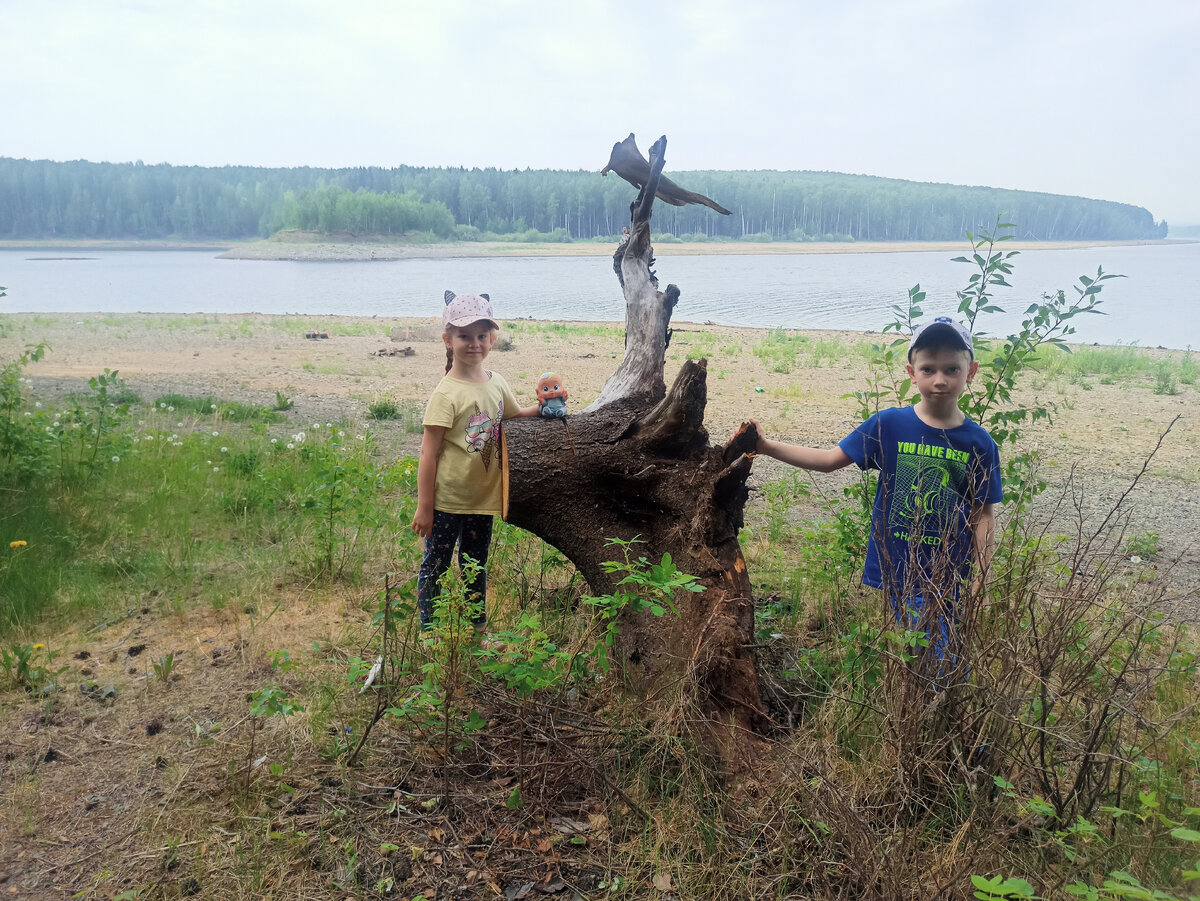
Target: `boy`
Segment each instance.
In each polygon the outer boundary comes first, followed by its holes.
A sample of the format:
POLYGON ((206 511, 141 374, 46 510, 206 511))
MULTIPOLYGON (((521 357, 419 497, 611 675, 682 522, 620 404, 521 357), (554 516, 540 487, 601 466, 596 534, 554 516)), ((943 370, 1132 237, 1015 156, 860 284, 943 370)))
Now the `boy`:
POLYGON ((994 505, 1003 499, 998 449, 988 432, 960 412, 958 401, 978 370, 970 331, 949 317, 940 316, 915 330, 909 349, 907 372, 922 399, 912 407, 883 409, 868 419, 832 449, 816 449, 759 438, 758 452, 800 468, 830 473, 851 463, 880 471, 873 507, 863 584, 886 590, 900 625, 923 630, 929 637, 935 623, 937 635, 930 638, 936 658, 946 657, 960 583, 969 576, 974 562, 982 579, 993 551, 994 505))

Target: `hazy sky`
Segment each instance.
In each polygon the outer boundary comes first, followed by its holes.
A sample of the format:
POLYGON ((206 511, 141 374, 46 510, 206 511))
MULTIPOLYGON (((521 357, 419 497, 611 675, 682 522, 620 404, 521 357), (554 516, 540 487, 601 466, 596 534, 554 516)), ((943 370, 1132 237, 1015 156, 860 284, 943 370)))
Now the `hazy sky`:
POLYGON ((1140 204, 1176 225, 1200 223, 1200 2, 1194 0, 1016 0, 1002 4, 937 0, 653 0, 646 2, 467 0, 0 0, 0 157, 280 166, 435 165, 600 169, 613 143, 633 131, 644 151, 660 133, 668 135, 667 169, 814 169, 1073 194, 1140 204))

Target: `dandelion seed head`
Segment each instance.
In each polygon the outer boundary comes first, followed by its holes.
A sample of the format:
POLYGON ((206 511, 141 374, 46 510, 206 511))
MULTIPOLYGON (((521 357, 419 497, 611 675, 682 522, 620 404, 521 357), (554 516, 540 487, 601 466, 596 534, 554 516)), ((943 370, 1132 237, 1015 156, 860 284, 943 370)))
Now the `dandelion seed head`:
POLYGON ((111 462, 115 463, 119 463, 121 458, 117 455, 115 455, 111 458, 111 462))
POLYGON ((290 442, 286 445, 287 449, 293 449, 295 445, 290 442))
POLYGON ((220 449, 222 453, 227 453, 228 451, 228 447, 221 447, 221 449, 220 449))

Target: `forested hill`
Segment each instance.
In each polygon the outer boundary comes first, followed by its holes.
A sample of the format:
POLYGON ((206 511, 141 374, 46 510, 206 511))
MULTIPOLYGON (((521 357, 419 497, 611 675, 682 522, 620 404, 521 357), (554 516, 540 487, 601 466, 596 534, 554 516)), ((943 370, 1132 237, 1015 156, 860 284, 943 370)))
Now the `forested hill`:
MULTIPOLYGON (((281 227, 378 232, 424 231, 442 238, 477 239, 498 235, 536 239, 541 232, 562 240, 616 235, 626 221, 634 189, 614 175, 602 177, 596 171, 514 170, 410 167, 345 169, 218 167, 36 161, 0 157, 0 238, 122 238, 237 239, 269 235, 281 227)), ((655 207, 655 229, 685 238, 753 238, 759 240, 959 240, 968 231, 992 224, 1000 213, 1017 225, 1017 237, 1040 240, 1116 240, 1166 237, 1167 226, 1142 207, 1077 197, 982 187, 967 187, 825 172, 783 171, 697 171, 669 173, 681 185, 712 197, 733 212, 723 217, 703 207, 655 207)))

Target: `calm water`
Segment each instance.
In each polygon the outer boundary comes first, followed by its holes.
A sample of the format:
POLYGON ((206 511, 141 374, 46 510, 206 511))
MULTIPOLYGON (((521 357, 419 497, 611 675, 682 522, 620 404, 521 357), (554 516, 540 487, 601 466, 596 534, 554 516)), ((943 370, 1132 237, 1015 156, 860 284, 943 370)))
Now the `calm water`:
MULTIPOLYGON (((488 292, 500 317, 616 321, 624 319, 624 303, 608 257, 427 260, 363 263, 310 263, 219 260, 207 252, 81 252, 0 250, 0 281, 9 292, 0 309, 28 312, 240 312, 412 316, 435 316, 444 290, 488 292), (87 260, 36 259, 85 255, 87 260)), ((735 256, 659 257, 656 269, 661 282, 679 284, 683 294, 674 318, 744 326, 876 330, 890 320, 889 307, 905 301, 907 289, 918 282, 927 293, 926 313, 955 311, 954 291, 964 286, 973 268, 949 261, 957 253, 941 252, 735 256)), ((1176 245, 1033 251, 1017 256, 1011 289, 998 289, 996 302, 1014 313, 993 324, 992 333, 1016 327, 1021 312, 1044 292, 1071 288, 1080 275, 1094 276, 1098 266, 1128 277, 1107 283, 1102 295, 1104 313, 1077 320, 1077 341, 1200 348, 1200 244, 1176 245)))

